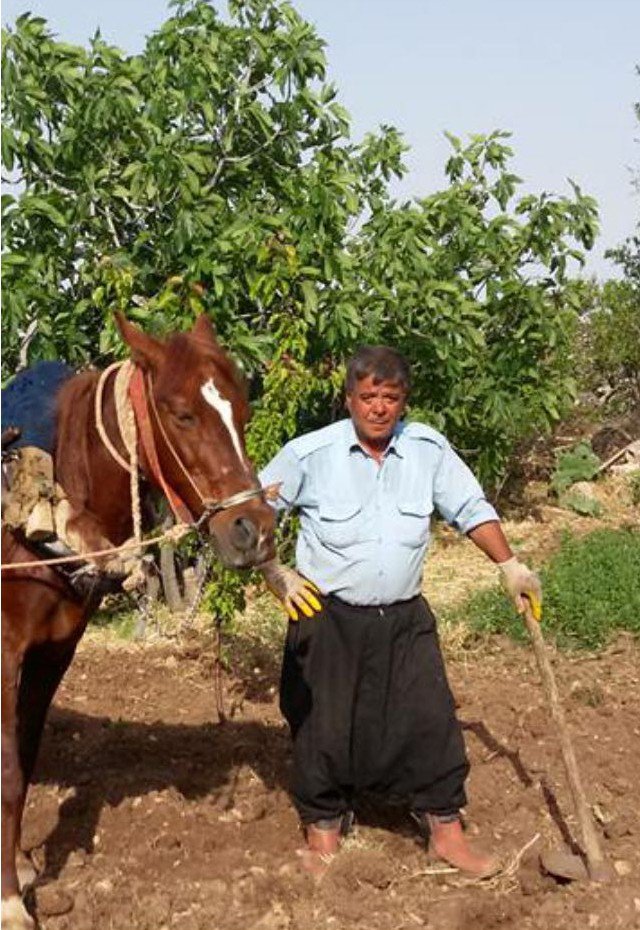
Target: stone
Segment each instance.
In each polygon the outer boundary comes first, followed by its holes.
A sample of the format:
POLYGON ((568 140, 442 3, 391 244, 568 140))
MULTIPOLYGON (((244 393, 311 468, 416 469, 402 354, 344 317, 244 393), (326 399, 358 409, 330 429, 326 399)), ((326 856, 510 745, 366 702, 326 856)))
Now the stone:
POLYGON ((57 916, 65 914, 72 910, 74 905, 74 901, 70 894, 56 884, 39 886, 35 891, 36 906, 39 914, 45 916, 57 916))

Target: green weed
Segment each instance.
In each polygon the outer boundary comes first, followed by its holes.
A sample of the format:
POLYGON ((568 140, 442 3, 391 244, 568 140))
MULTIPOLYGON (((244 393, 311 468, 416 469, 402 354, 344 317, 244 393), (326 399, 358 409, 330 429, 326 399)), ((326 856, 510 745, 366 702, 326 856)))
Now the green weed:
POLYGON ((91 619, 91 626, 101 629, 107 629, 119 639, 128 640, 132 640, 135 638, 139 615, 137 610, 133 609, 129 606, 124 607, 119 604, 117 606, 111 605, 98 611, 91 619))
MULTIPOLYGON (((574 539, 568 533, 564 538, 560 549, 540 573, 543 586, 543 630, 562 647, 594 649, 603 646, 615 631, 625 630, 640 636, 640 533, 630 530, 615 530, 606 529, 596 531, 580 539, 574 539)), ((451 619, 463 622, 478 634, 505 633, 518 640, 527 640, 527 634, 523 620, 510 608, 501 589, 492 589, 475 594, 451 619)))

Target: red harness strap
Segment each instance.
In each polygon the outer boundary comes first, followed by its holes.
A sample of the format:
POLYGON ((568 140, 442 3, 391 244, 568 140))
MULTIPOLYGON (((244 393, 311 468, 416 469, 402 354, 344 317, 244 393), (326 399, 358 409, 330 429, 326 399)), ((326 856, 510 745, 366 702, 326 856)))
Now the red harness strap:
POLYGON ((144 373, 140 368, 136 367, 130 381, 129 394, 133 408, 142 446, 150 469, 155 480, 165 495, 174 514, 179 522, 192 523, 193 517, 187 506, 175 490, 170 487, 163 474, 158 457, 148 406, 144 373))

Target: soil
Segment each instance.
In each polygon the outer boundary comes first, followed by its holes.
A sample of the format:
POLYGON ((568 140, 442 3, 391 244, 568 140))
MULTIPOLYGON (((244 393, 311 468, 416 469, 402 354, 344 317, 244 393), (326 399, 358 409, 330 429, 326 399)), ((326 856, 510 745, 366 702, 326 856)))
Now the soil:
MULTIPOLYGON (((471 762, 465 825, 473 840, 502 854, 504 873, 487 882, 471 883, 427 860, 422 839, 403 810, 383 808, 363 798, 354 828, 321 883, 300 872, 296 851, 303 841, 287 791, 291 761, 288 733, 277 708, 277 660, 256 654, 231 664, 222 681, 226 721, 219 723, 213 673, 214 646, 201 636, 136 644, 119 640, 112 634, 92 629, 83 640, 49 715, 34 784, 29 794, 21 843, 40 873, 30 893, 44 930, 332 930, 402 930, 419 927, 444 929, 640 928, 640 805, 636 796, 640 761, 640 647, 624 635, 599 654, 552 655, 581 773, 606 856, 616 871, 611 884, 561 883, 541 873, 537 857, 543 848, 574 844, 579 838, 555 732, 546 709, 532 651, 498 638, 474 652, 449 650, 447 665, 471 762)), ((447 605, 448 566, 469 560, 469 576, 476 571, 470 549, 442 535, 427 580, 434 604, 447 605)), ((534 559, 557 542, 547 520, 511 527, 534 559)))

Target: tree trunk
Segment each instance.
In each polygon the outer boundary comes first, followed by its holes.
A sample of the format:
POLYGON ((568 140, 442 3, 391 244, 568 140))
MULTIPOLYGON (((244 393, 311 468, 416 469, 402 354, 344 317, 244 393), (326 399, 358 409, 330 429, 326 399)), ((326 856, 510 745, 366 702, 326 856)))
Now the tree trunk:
MULTIPOLYGON (((175 559, 175 546, 169 541, 162 543, 160 550, 160 566, 163 588, 167 605, 172 612, 180 612, 183 608, 183 599, 180 590, 176 568, 175 559)), ((164 530, 173 524, 173 520, 169 518, 163 525, 164 530)))

